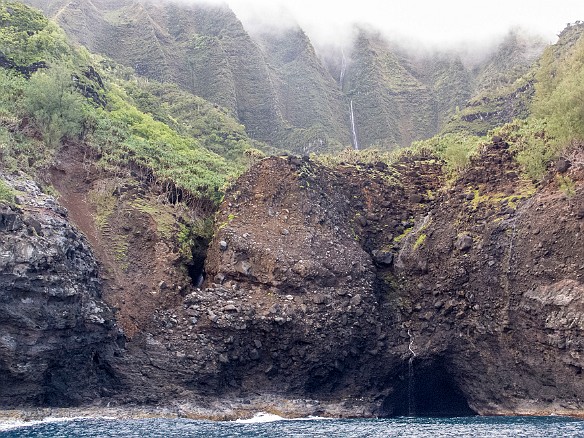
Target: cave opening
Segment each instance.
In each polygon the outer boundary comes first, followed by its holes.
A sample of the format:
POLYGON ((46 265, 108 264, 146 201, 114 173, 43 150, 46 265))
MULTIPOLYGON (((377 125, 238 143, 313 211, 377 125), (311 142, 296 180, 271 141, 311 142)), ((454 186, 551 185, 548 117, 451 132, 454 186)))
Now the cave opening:
POLYGON ((211 240, 200 236, 197 236, 194 240, 192 247, 191 246, 192 262, 187 267, 189 276, 194 287, 199 287, 202 285, 205 278, 205 272, 204 268, 208 247, 211 240))
POLYGON ((411 367, 406 363, 406 369, 400 382, 393 394, 387 397, 382 404, 381 410, 384 417, 398 417, 402 416, 425 417, 460 417, 478 415, 470 407, 464 394, 444 365, 441 361, 437 361, 429 363, 418 362, 414 360, 411 367))

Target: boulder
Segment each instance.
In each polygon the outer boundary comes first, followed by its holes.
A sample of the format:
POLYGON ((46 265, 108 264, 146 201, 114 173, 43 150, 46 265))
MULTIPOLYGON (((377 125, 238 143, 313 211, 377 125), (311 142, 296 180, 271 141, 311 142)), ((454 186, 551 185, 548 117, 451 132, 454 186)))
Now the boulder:
POLYGON ((459 235, 458 235, 455 242, 455 246, 458 250, 463 251, 467 251, 471 249, 473 244, 473 238, 468 234, 464 233, 459 235))

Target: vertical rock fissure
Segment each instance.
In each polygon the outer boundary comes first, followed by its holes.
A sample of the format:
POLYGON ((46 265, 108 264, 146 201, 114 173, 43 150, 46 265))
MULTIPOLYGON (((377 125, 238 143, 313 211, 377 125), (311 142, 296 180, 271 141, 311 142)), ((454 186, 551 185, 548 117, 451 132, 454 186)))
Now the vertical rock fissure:
POLYGON ((198 288, 203 284, 205 277, 205 269, 204 269, 207 252, 210 241, 207 239, 199 236, 195 241, 191 249, 192 261, 187 267, 189 276, 190 276, 193 286, 198 288))

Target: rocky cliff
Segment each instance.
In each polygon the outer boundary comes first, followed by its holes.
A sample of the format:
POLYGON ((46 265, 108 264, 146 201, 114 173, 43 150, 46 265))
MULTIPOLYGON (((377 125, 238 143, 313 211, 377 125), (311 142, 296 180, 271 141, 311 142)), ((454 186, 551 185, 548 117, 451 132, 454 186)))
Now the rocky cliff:
MULTIPOLYGON (((581 412, 581 301, 584 273, 582 187, 583 167, 574 165, 563 174, 551 173, 548 182, 538 189, 523 180, 505 142, 497 138, 459 179, 442 187, 439 163, 422 157, 404 161, 393 170, 382 166, 342 166, 333 173, 311 162, 274 158, 263 161, 232 189, 217 218, 217 233, 209 251, 207 271, 216 288, 235 291, 224 302, 213 305, 208 315, 211 325, 253 332, 254 341, 242 350, 233 343, 225 354, 225 363, 247 361, 246 374, 235 374, 243 386, 260 384, 279 391, 323 397, 370 396, 371 412, 379 415, 479 413, 483 414, 567 412, 581 412), (569 193, 559 188, 564 177, 576 182, 569 193)), ((581 163, 581 148, 572 163, 581 163)))
MULTIPOLYGON (((129 94, 109 94, 105 111, 102 91, 117 88, 90 66, 70 76, 100 109, 88 113, 82 130, 44 145, 37 112, 17 105, 20 97, 51 89, 35 81, 34 69, 50 65, 48 54, 23 51, 22 65, 7 61, 2 65, 25 76, 2 75, 4 113, 0 121, 0 406, 142 405, 171 407, 178 416, 204 410, 209 417, 265 410, 293 415, 369 416, 546 413, 582 415, 583 200, 584 158, 580 131, 573 129, 560 159, 550 159, 556 149, 543 125, 506 127, 499 135, 484 141, 466 168, 467 149, 454 139, 402 151, 397 161, 369 151, 333 157, 278 156, 262 159, 253 149, 244 155, 249 168, 220 199, 228 175, 227 162, 199 147, 199 139, 236 160, 247 148, 244 131, 226 112, 167 84, 125 85, 129 94), (524 177, 518 163, 539 165, 543 179, 536 184, 524 177), (131 106, 133 101, 189 136, 190 141, 131 106), (42 192, 24 171, 42 181, 59 200, 42 192), (82 76, 99 85, 99 93, 87 93, 82 76), (108 107, 128 100, 126 109, 108 107)), ((194 38, 201 69, 207 63, 205 47, 227 48, 234 57, 242 46, 256 52, 236 63, 240 81, 255 80, 257 71, 276 83, 273 89, 258 83, 229 101, 238 112, 252 101, 279 120, 279 108, 270 97, 286 101, 283 117, 303 126, 343 101, 311 47, 303 32, 257 36, 261 50, 226 8, 193 9, 183 22, 172 6, 103 1, 59 3, 65 10, 89 6, 124 32, 138 23, 145 33, 155 17, 167 23, 153 34, 161 40, 184 37, 183 30, 196 28, 204 38, 194 38), (315 80, 324 92, 296 99, 293 90, 315 80), (271 67, 256 66, 260 59, 270 59, 271 67), (289 71, 302 72, 303 78, 289 78, 289 71), (226 25, 225 33, 212 33, 226 25)), ((446 108, 467 92, 464 65, 447 57, 415 62, 372 35, 360 35, 361 52, 347 55, 341 88, 354 100, 356 119, 368 95, 370 111, 393 101, 409 125, 426 128, 437 121, 405 108, 410 101, 420 108, 446 108), (448 92, 453 83, 461 94, 448 92)), ((12 2, 6 9, 7 29, 27 41, 32 16, 41 30, 51 26, 40 15, 12 2)), ((381 135, 405 135, 389 111, 367 118, 381 135)), ((341 122, 343 110, 317 129, 303 127, 312 139, 341 122)), ((563 32, 560 47, 579 44, 580 24, 563 32)), ((276 124, 268 128, 294 138, 294 129, 276 124)), ((576 82, 564 83, 574 90, 572 114, 579 108, 576 82)), ((569 67, 579 59, 576 52, 559 57, 569 67)), ((47 41, 62 38, 45 31, 47 41)), ((566 71, 550 69, 561 80, 566 71)), ((216 77, 202 72, 197 79, 216 77)))
MULTIPOLYGON (((185 415, 203 405, 238 415, 244 410, 267 409, 281 413, 367 416, 493 414, 582 414, 582 322, 584 263, 582 244, 584 221, 582 147, 575 148, 568 159, 561 160, 539 187, 523 179, 505 141, 496 137, 461 175, 452 180, 434 157, 406 155, 392 166, 382 163, 341 164, 333 169, 304 158, 268 157, 253 167, 230 189, 215 218, 215 236, 207 252, 205 285, 171 285, 172 277, 184 275, 161 254, 139 258, 151 246, 167 245, 154 231, 135 230, 126 250, 137 257, 131 268, 114 266, 102 247, 96 254, 108 273, 103 298, 119 308, 114 317, 100 299, 100 284, 95 261, 85 242, 50 201, 31 207, 3 210, 3 320, 3 405, 102 403, 176 404, 185 415), (110 327, 117 318, 128 330, 124 345, 116 343, 110 327), (143 281, 156 281, 157 275, 164 280, 150 287, 143 281)), ((132 190, 123 191, 122 212, 137 204, 132 190)), ((62 182, 75 171, 62 164, 62 182)), ((120 217, 109 226, 130 229, 120 217)), ((104 236, 92 244, 111 246, 104 236)), ((146 216, 137 223, 150 227, 146 216)), ((64 201, 72 199, 64 186, 64 201)))
POLYGON ((97 398, 111 395, 117 379, 104 359, 107 350, 114 346, 118 336, 112 311, 101 299, 101 282, 97 263, 86 239, 68 220, 66 210, 57 203, 53 197, 43 194, 35 184, 21 177, 3 176, 17 192, 17 206, 0 205, 0 403, 3 407, 40 405, 68 406, 89 403, 97 398))

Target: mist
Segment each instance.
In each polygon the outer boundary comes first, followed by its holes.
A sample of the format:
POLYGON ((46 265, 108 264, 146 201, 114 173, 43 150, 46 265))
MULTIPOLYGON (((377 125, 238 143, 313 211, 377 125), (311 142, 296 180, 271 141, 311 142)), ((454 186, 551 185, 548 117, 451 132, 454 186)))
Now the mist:
POLYGON ((308 35, 316 47, 349 46, 355 31, 356 25, 362 28, 374 28, 390 39, 429 50, 461 48, 474 48, 478 50, 491 46, 512 28, 520 28, 542 36, 548 43, 553 43, 566 24, 584 19, 584 2, 580 0, 535 1, 501 0, 479 1, 444 0, 440 1, 420 0, 401 1, 365 0, 348 1, 312 0, 225 0, 249 32, 282 30, 299 25, 308 35))

